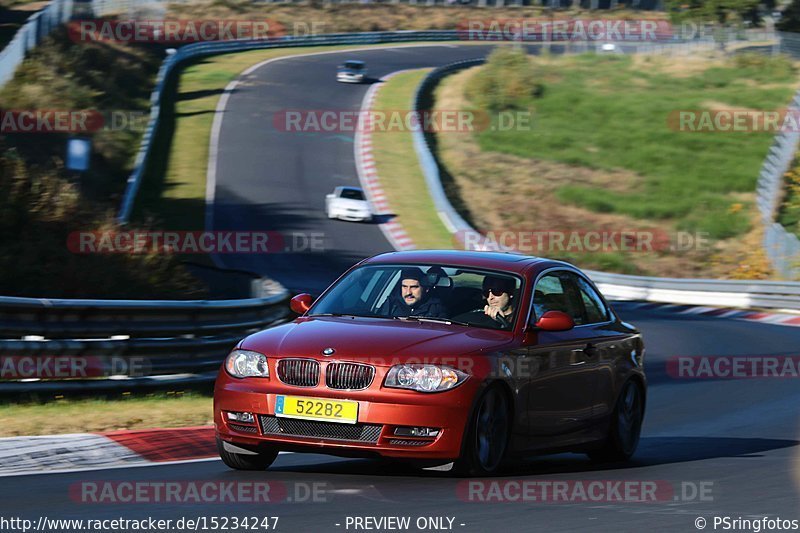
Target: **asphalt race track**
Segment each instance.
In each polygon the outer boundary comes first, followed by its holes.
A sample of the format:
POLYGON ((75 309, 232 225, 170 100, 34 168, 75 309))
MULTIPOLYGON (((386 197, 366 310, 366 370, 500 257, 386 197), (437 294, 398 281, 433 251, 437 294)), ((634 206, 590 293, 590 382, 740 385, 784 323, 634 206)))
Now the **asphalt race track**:
POLYGON ((454 531, 527 531, 612 530, 631 531, 654 530, 695 531, 694 520, 702 515, 711 524, 712 516, 799 518, 800 466, 798 411, 800 392, 796 379, 691 380, 671 378, 665 371, 665 361, 673 355, 785 355, 800 342, 800 328, 711 318, 687 317, 650 311, 627 313, 623 304, 617 306, 626 319, 637 321, 648 343, 646 366, 650 381, 647 413, 638 452, 630 464, 598 468, 581 455, 566 454, 535 459, 496 480, 515 482, 618 480, 655 483, 673 487, 673 493, 657 491, 659 501, 646 503, 618 501, 540 502, 530 501, 492 502, 466 501, 463 484, 470 480, 451 479, 441 472, 412 470, 376 461, 283 453, 269 471, 262 473, 235 472, 218 461, 62 474, 47 474, 7 478, 0 485, 0 499, 19 516, 35 520, 43 514, 51 518, 191 518, 201 516, 279 516, 279 531, 345 531, 346 516, 411 516, 413 524, 418 517, 439 516, 454 517, 454 531), (185 503, 81 503, 80 483, 108 482, 269 482, 277 503, 185 503), (318 502, 308 501, 315 486, 318 502))
MULTIPOLYGON (((642 439, 633 461, 624 465, 595 466, 584 456, 567 454, 533 459, 495 479, 501 483, 567 481, 578 485, 596 481, 651 482, 671 490, 659 490, 657 500, 644 503, 609 496, 592 501, 470 501, 469 480, 453 479, 438 471, 419 471, 382 462, 284 453, 267 473, 246 473, 229 470, 219 460, 160 466, 5 478, 0 485, 0 499, 19 516, 37 520, 43 513, 52 518, 170 518, 279 516, 277 531, 357 531, 346 517, 411 517, 412 532, 419 517, 448 517, 454 531, 486 531, 653 530, 696 531, 696 518, 707 519, 706 530, 714 530, 712 517, 800 519, 800 390, 798 378, 722 379, 686 379, 669 375, 666 362, 673 356, 753 356, 798 355, 800 328, 672 313, 659 310, 635 310, 621 302, 615 308, 643 331, 647 347, 646 366, 650 388, 642 439), (275 501, 267 503, 85 503, 80 496, 81 482, 270 482, 275 501)), ((248 75, 229 100, 222 124, 212 229, 299 231, 324 233, 326 253, 220 256, 226 267, 247 269, 270 275, 294 290, 317 291, 359 258, 391 248, 376 225, 329 221, 324 215, 324 195, 338 185, 358 185, 353 158, 352 134, 288 134, 272 128, 272 112, 287 109, 358 109, 367 86, 338 84, 334 79, 335 65, 348 56, 365 60, 374 79, 401 69, 439 65, 486 54, 487 46, 428 46, 312 56, 272 62, 248 75)), ((501 498, 519 500, 520 491, 500 491, 501 498)))
POLYGON ((341 273, 362 258, 392 249, 376 224, 347 222, 326 219, 323 198, 338 185, 359 185, 354 158, 353 132, 281 132, 274 124, 275 114, 287 110, 358 111, 369 84, 343 84, 335 81, 336 66, 350 57, 366 61, 372 83, 392 72, 406 69, 441 66, 454 61, 484 57, 492 47, 475 45, 466 46, 442 45, 438 46, 409 46, 375 50, 306 56, 271 62, 243 77, 226 104, 219 135, 215 196, 210 230, 277 231, 285 235, 314 233, 322 237, 324 252, 303 250, 302 238, 294 245, 286 238, 286 246, 295 248, 294 253, 246 254, 221 254, 217 256, 224 267, 245 270, 270 276, 294 291, 320 292, 341 273))

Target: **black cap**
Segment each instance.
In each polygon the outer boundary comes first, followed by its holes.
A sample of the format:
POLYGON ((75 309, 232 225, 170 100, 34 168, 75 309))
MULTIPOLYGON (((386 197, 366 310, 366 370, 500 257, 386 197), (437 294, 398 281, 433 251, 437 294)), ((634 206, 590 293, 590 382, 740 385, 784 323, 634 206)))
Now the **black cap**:
POLYGON ((417 267, 408 267, 402 269, 401 274, 400 280, 413 279, 419 281, 421 286, 427 286, 427 276, 423 273, 421 269, 417 267))
POLYGON ((512 294, 516 286, 515 282, 511 278, 488 276, 484 278, 482 286, 484 294, 489 289, 497 289, 507 293, 512 294))

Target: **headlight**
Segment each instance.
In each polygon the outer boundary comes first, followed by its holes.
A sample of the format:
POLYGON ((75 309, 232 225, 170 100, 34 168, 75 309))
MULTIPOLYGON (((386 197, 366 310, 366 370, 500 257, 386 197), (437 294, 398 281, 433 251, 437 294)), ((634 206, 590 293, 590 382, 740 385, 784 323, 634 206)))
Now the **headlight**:
POLYGON ((445 366, 426 364, 404 364, 393 366, 387 374, 384 384, 387 387, 408 389, 423 392, 437 392, 452 389, 464 382, 470 376, 461 371, 445 366))
POLYGON ((234 349, 227 357, 225 363, 225 367, 228 373, 233 376, 238 378, 253 377, 269 377, 269 373, 266 356, 257 352, 246 350, 234 349))

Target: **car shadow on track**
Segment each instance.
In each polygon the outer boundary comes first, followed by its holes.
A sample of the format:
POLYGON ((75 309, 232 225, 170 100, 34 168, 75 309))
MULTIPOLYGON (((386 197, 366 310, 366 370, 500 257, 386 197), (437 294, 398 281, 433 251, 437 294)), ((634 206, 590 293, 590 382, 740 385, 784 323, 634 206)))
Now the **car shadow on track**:
MULTIPOLYGON (((740 458, 744 460, 760 456, 766 452, 800 445, 800 441, 783 439, 710 437, 643 437, 634 458, 624 463, 594 463, 582 454, 563 454, 533 457, 521 462, 515 462, 495 477, 511 477, 619 470, 719 458, 740 458)), ((273 467, 270 472, 358 476, 391 477, 405 476, 439 478, 448 478, 453 476, 447 471, 421 470, 405 464, 387 461, 358 459, 350 460, 339 459, 331 462, 273 467)))

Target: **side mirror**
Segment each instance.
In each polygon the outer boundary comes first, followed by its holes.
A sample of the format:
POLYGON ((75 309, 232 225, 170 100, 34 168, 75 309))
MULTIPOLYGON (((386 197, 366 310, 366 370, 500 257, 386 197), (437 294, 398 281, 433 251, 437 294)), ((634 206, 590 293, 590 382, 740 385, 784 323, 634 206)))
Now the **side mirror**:
POLYGON ((536 327, 542 330, 555 332, 560 331, 566 331, 572 329, 575 325, 573 319, 567 314, 561 311, 552 310, 544 313, 535 324, 536 327))
POLYGON ((313 299, 311 295, 303 293, 293 297, 290 301, 290 307, 292 311, 300 315, 305 314, 311 306, 313 299))

